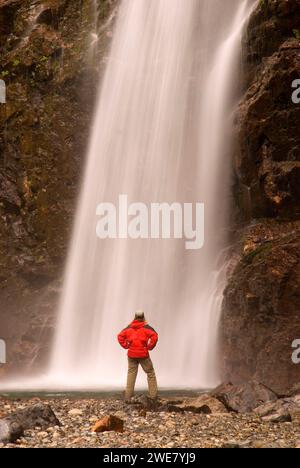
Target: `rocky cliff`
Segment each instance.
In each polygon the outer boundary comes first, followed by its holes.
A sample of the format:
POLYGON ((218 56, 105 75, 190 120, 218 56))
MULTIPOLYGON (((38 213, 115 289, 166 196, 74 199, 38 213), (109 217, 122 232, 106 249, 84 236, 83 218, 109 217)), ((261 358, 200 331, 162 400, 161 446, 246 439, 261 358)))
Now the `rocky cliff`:
POLYGON ((236 381, 255 378, 280 393, 284 393, 291 385, 299 380, 300 366, 292 362, 292 342, 300 337, 300 157, 300 105, 292 102, 292 83, 300 77, 300 0, 265 0, 259 2, 249 22, 243 43, 245 82, 244 94, 239 107, 236 130, 238 142, 234 163, 235 171, 236 228, 234 255, 235 267, 225 291, 221 329, 224 378, 236 381))
MULTIPOLYGON (((4 370, 17 369, 35 361, 42 363, 46 356, 53 327, 52 319, 56 306, 78 192, 99 74, 105 62, 117 0, 0 0, 0 77, 7 85, 7 104, 0 106, 0 336, 7 341, 8 363, 4 370)), ((236 204, 233 268, 225 293, 221 329, 224 379, 236 381, 256 379, 282 394, 300 377, 300 365, 292 364, 292 342, 300 336, 300 219, 300 131, 300 106, 292 102, 292 82, 300 77, 300 0, 260 0, 250 20, 244 38, 244 94, 239 107, 236 130, 238 143, 234 161, 235 174, 234 195, 236 204)))
POLYGON ((0 337, 7 341, 8 363, 6 370, 30 363, 39 355, 39 362, 46 353, 52 329, 51 320, 60 288, 60 278, 65 260, 82 168, 88 137, 99 73, 104 64, 111 34, 110 29, 114 16, 116 0, 0 0, 0 78, 6 82, 7 103, 0 105, 0 299, 1 306, 0 325, 0 337))

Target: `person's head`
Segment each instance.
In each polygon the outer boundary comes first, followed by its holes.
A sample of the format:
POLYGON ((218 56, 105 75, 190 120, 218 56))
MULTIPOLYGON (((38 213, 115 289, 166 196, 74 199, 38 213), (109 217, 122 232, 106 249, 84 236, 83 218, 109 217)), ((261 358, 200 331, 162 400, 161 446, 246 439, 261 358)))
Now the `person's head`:
POLYGON ((135 314, 135 320, 141 321, 145 321, 145 317, 144 312, 143 310, 138 310, 135 314))

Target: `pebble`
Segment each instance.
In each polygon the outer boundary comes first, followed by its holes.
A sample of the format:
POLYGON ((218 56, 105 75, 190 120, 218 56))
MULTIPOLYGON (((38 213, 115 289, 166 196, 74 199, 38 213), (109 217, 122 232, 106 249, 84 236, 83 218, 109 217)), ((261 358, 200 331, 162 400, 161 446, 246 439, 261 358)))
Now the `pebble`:
MULTIPOLYGON (((228 446, 261 448, 266 447, 273 447, 300 448, 300 425, 297 421, 287 424, 279 424, 275 425, 264 421, 252 414, 242 415, 237 414, 211 415, 184 413, 158 413, 147 411, 146 417, 142 415, 140 409, 124 404, 120 398, 112 398, 75 400, 71 398, 51 399, 47 401, 62 423, 62 427, 57 426, 43 431, 39 428, 25 431, 24 436, 15 444, 7 444, 7 448, 20 447, 58 447, 81 447, 126 448, 130 447, 185 448, 207 448, 228 446), (126 421, 124 433, 107 432, 100 435, 90 431, 91 424, 103 416, 112 414, 126 421)), ((12 412, 22 407, 32 405, 32 400, 25 400, 21 401, 0 399, 0 413, 12 412)))
POLYGON ((39 433, 38 431, 37 436, 43 438, 47 438, 49 435, 47 432, 43 431, 40 432, 39 433))
POLYGON ((80 409, 75 408, 73 409, 72 409, 67 413, 71 416, 81 416, 83 413, 84 412, 80 409))

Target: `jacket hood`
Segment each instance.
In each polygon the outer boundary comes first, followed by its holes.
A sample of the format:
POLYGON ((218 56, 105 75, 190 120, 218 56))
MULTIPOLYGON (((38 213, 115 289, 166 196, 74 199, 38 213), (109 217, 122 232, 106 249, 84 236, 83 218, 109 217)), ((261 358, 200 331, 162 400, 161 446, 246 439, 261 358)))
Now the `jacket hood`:
POLYGON ((144 327, 144 325, 147 323, 144 321, 134 320, 130 325, 132 328, 137 329, 144 327))

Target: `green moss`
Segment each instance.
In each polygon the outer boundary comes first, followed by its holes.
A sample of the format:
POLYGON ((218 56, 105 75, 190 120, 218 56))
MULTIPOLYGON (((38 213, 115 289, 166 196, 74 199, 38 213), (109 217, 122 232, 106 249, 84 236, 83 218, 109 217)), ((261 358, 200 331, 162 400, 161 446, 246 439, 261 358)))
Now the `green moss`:
POLYGON ((268 6, 268 0, 260 0, 260 6, 263 8, 267 8, 268 6))
POLYGON ((296 29, 293 29, 293 33, 297 40, 300 40, 300 30, 296 29))
POLYGON ((271 251, 273 247, 273 243, 270 241, 260 246, 256 249, 243 257, 243 261, 248 264, 253 262, 254 259, 260 256, 264 256, 265 255, 271 251))

